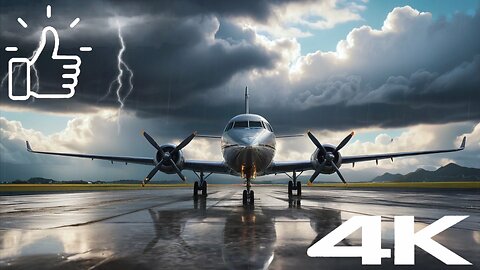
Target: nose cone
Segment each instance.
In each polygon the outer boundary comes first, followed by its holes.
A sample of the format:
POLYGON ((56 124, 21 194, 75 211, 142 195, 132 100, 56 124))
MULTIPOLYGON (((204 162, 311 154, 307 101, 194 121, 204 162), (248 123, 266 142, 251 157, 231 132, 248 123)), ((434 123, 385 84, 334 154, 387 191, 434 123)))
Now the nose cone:
POLYGON ((258 145, 258 136, 245 136, 247 137, 243 137, 239 138, 238 142, 239 146, 243 146, 247 148, 252 148, 250 147, 258 145))
POLYGON ((233 129, 226 133, 224 135, 222 139, 222 148, 224 157, 226 162, 231 169, 239 173, 242 177, 255 178, 258 172, 262 173, 272 161, 275 150, 275 135, 267 130, 254 128, 252 129, 233 129))
POLYGON ((244 130, 239 130, 235 132, 232 132, 230 135, 233 141, 239 146, 248 147, 252 147, 257 146, 263 144, 265 144, 267 139, 272 136, 266 132, 262 129, 248 129, 244 130))

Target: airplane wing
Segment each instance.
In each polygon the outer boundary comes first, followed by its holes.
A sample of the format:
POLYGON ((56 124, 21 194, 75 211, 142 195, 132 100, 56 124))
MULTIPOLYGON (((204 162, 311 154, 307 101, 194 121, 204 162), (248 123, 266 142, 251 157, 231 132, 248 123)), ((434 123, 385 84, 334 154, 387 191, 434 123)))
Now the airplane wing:
POLYGON ((229 169, 223 161, 206 161, 190 160, 186 160, 184 164, 184 169, 198 172, 201 171, 211 173, 228 174, 232 174, 235 172, 232 172, 230 168, 229 169))
MULTIPOLYGON (((407 152, 387 153, 383 154, 363 155, 353 156, 342 156, 342 164, 353 163, 376 160, 377 161, 383 159, 392 159, 396 157, 414 156, 441 153, 461 151, 465 148, 466 137, 464 137, 461 144, 459 148, 452 149, 436 150, 423 151, 407 152)), ((304 161, 297 161, 277 162, 273 162, 269 168, 266 174, 282 173, 295 171, 299 172, 301 171, 314 170, 313 164, 309 159, 304 161)))
POLYGON ((454 149, 436 150, 425 151, 407 152, 388 153, 384 154, 363 155, 355 156, 342 156, 342 164, 349 163, 354 163, 358 162, 375 160, 377 161, 383 159, 392 159, 395 157, 399 157, 412 156, 432 154, 441 153, 461 151, 465 148, 466 141, 466 137, 464 137, 461 144, 459 148, 454 149))
MULTIPOLYGON (((52 152, 36 151, 32 149, 28 141, 26 143, 27 151, 32 153, 54 155, 62 156, 83 158, 103 160, 107 160, 113 162, 122 162, 136 164, 148 165, 155 166, 155 162, 152 158, 140 157, 118 156, 99 155, 83 154, 72 153, 52 152)), ((232 174, 231 170, 223 162, 219 161, 208 161, 186 160, 184 164, 184 169, 194 171, 201 171, 209 173, 232 174)))
POLYGON ((286 173, 287 172, 298 171, 298 172, 302 171, 313 170, 313 165, 311 161, 310 160, 306 160, 304 161, 291 161, 277 162, 273 162, 267 170, 266 174, 286 173))
POLYGON ((288 138, 292 138, 303 137, 306 135, 302 134, 284 134, 282 135, 277 135, 275 136, 277 139, 288 138))
POLYGON ((27 151, 32 153, 43 154, 63 156, 83 158, 106 160, 113 162, 121 162, 137 164, 148 165, 155 166, 155 162, 152 158, 140 157, 118 156, 97 155, 83 154, 69 153, 55 152, 34 151, 27 140, 26 142, 27 151))

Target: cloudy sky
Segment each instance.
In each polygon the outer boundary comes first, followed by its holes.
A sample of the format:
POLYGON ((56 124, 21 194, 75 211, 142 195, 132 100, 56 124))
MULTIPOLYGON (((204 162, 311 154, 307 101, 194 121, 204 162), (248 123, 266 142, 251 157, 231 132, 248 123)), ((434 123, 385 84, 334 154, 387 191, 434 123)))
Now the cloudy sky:
MULTIPOLYGON (((43 150, 142 156, 154 156, 153 148, 139 134, 144 128, 160 142, 178 142, 193 131, 219 135, 230 118, 243 112, 243 89, 248 84, 251 95, 251 111, 262 115, 270 121, 277 134, 300 133, 312 129, 322 142, 336 144, 353 129, 356 137, 341 152, 345 155, 458 147, 462 136, 467 136, 467 149, 460 153, 382 161, 377 167, 373 161, 342 170, 351 181, 368 180, 387 171, 405 173, 419 168, 434 169, 450 162, 480 168, 480 1, 352 1, 330 0, 280 1, 276 0, 228 1, 219 0, 123 1, 0 1, 0 75, 3 80, 0 89, 0 180, 12 180, 40 176, 58 179, 143 179, 151 168, 139 165, 111 164, 107 162, 31 155, 25 151, 25 140, 29 140, 34 148, 43 150), (8 96, 8 60, 13 57, 30 57, 38 44, 42 29, 48 25, 55 27, 60 35, 59 53, 79 55, 82 60, 80 77, 75 96, 67 100, 30 99, 26 101, 11 101, 8 96), (79 52, 80 46, 92 46, 92 52, 79 52), (77 16, 81 20, 75 28, 68 27, 77 16), (18 52, 6 52, 4 47, 17 46, 18 52), (46 5, 52 6, 51 18, 46 17, 46 5), (16 21, 20 16, 29 27, 24 28, 16 21), (123 73, 118 82, 119 66, 123 73), (119 63, 119 55, 127 66, 119 63)), ((47 44, 35 65, 38 72, 38 93, 62 93, 61 65, 50 58, 54 40, 47 37, 47 44)), ((279 140, 276 160, 308 160, 315 147, 307 138, 279 140)), ((185 150, 186 157, 193 159, 222 160, 219 142, 210 139, 196 139, 185 150)), ((24 89, 25 68, 20 68, 15 75, 15 92, 24 89)), ((173 179, 160 173, 154 179, 173 179)), ((318 181, 337 179, 323 176, 318 181)))

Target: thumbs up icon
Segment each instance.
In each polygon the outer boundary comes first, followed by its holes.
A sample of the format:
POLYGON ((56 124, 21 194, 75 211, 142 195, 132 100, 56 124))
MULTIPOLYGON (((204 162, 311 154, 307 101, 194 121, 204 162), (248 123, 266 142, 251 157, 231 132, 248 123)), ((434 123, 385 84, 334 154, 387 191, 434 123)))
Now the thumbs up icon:
POLYGON ((75 88, 78 83, 78 77, 80 74, 80 70, 81 60, 79 56, 75 55, 58 55, 59 41, 59 37, 56 29, 50 26, 46 26, 42 31, 41 38, 38 49, 34 53, 33 57, 29 58, 10 58, 8 65, 8 87, 10 100, 26 100, 31 96, 36 98, 57 99, 64 99, 71 98, 75 93, 75 88), (38 59, 45 47, 47 40, 47 33, 49 32, 53 33, 54 42, 54 46, 51 58, 56 61, 63 61, 68 64, 61 65, 63 66, 62 78, 70 80, 70 83, 62 84, 62 88, 69 90, 68 93, 54 94, 38 93, 31 90, 31 71, 32 67, 38 59), (25 95, 14 95, 13 91, 14 83, 14 67, 19 64, 26 64, 26 81, 25 85, 26 89, 25 95))

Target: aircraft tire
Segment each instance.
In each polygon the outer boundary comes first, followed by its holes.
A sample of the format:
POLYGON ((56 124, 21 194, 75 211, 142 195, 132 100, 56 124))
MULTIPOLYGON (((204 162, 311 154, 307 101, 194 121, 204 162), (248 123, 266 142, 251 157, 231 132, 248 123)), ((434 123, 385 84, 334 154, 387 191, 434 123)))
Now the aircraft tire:
POLYGON ((254 192, 255 191, 251 190, 249 196, 250 201, 250 205, 253 205, 254 203, 254 192))
POLYGON ((201 188, 202 190, 202 196, 207 196, 207 182, 205 181, 204 180, 201 188))
POLYGON ((288 183, 288 196, 289 198, 292 197, 293 183, 294 182, 290 181, 288 183))
POLYGON ((301 196, 302 191, 301 182, 299 181, 297 181, 297 196, 301 196))
POLYGON ((243 205, 246 206, 247 204, 247 197, 248 195, 247 190, 244 190, 243 193, 243 205))
POLYGON ((198 181, 195 181, 194 183, 193 192, 193 196, 196 197, 198 196, 199 185, 198 181))

